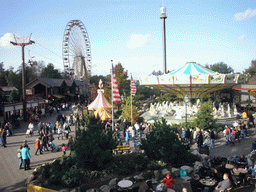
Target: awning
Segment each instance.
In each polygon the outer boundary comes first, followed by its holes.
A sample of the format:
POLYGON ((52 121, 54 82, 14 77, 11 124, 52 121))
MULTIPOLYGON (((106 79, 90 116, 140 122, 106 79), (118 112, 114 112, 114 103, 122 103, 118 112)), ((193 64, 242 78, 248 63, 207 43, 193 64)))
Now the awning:
POLYGON ((66 97, 62 95, 55 94, 55 95, 52 96, 59 99, 66 97))
POLYGON ((256 91, 256 89, 248 88, 233 88, 234 90, 238 90, 251 91, 256 91))

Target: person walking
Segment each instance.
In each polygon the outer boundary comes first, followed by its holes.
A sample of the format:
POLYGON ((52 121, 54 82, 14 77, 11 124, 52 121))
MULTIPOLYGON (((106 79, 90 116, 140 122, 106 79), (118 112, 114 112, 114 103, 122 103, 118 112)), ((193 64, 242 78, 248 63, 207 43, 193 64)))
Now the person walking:
POLYGON ((215 146, 215 135, 213 130, 211 129, 209 129, 210 135, 211 146, 209 147, 213 149, 215 146))
POLYGON ((21 145, 17 151, 17 155, 19 160, 19 169, 22 169, 22 165, 23 161, 21 154, 21 151, 23 147, 23 145, 21 145))
POLYGON ((62 141, 63 139, 63 131, 60 123, 56 123, 57 130, 58 136, 58 140, 61 136, 62 141))
POLYGON ((6 146, 7 140, 6 142, 7 136, 6 131, 7 130, 3 129, 1 135, 3 146, 4 147, 8 147, 6 146))
POLYGON ((47 148, 48 142, 48 137, 45 133, 44 136, 42 138, 43 151, 47 150, 48 151, 49 151, 48 146, 47 148))
POLYGON ((226 124, 225 127, 226 129, 225 130, 226 144, 227 146, 230 142, 230 129, 226 124))
POLYGON ((22 149, 21 151, 21 155, 24 162, 24 169, 25 171, 30 169, 30 159, 31 157, 29 152, 28 145, 24 144, 22 149))
POLYGON ((63 156, 64 155, 66 155, 66 151, 68 147, 67 148, 63 142, 62 147, 63 156))
POLYGON ((127 128, 125 136, 126 145, 129 145, 130 137, 129 130, 127 128))
POLYGON ((121 129, 123 130, 123 137, 125 137, 127 126, 126 119, 124 119, 121 125, 121 129))
POLYGON ((37 155, 38 149, 41 155, 42 153, 42 151, 40 142, 41 138, 39 137, 35 140, 36 150, 35 155, 37 155))

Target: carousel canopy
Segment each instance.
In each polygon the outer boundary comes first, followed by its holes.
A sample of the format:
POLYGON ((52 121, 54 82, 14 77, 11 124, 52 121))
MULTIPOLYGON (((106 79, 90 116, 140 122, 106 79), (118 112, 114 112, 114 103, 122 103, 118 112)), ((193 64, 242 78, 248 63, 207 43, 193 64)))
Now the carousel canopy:
POLYGON ((99 115, 100 119, 103 120, 107 121, 112 119, 112 116, 111 115, 106 109, 102 108, 98 108, 94 113, 95 116, 99 115))
POLYGON ((237 74, 229 73, 231 74, 221 74, 210 70, 200 65, 193 62, 191 62, 177 70, 170 73, 159 76, 149 75, 150 76, 141 77, 139 80, 141 85, 153 87, 157 89, 163 90, 167 92, 173 93, 179 97, 183 98, 183 97, 187 96, 191 98, 199 98, 207 95, 213 92, 226 88, 232 87, 237 84, 245 83, 248 79, 247 75, 237 74))

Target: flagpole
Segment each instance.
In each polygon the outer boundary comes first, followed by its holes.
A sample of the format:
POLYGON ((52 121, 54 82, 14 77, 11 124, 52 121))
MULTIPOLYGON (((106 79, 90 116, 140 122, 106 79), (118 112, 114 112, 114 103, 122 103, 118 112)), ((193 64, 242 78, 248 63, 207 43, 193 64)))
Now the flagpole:
MULTIPOLYGON (((132 84, 131 86, 131 125, 133 125, 133 121, 132 108, 132 84)), ((132 75, 130 76, 132 77, 132 75)), ((130 79, 132 80, 132 78, 130 79)))
POLYGON ((114 129, 114 116, 113 101, 113 60, 111 60, 111 69, 112 67, 111 72, 111 86, 112 100, 112 132, 114 129))

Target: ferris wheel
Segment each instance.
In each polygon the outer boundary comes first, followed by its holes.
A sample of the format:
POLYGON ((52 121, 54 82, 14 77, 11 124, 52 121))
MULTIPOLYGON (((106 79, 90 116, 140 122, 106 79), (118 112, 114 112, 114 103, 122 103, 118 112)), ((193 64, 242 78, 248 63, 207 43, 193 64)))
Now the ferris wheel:
POLYGON ((64 33, 63 39, 62 50, 64 69, 66 73, 70 75, 72 79, 79 80, 84 80, 88 81, 91 75, 91 50, 89 36, 85 27, 83 23, 79 20, 70 20, 66 26, 64 33))

